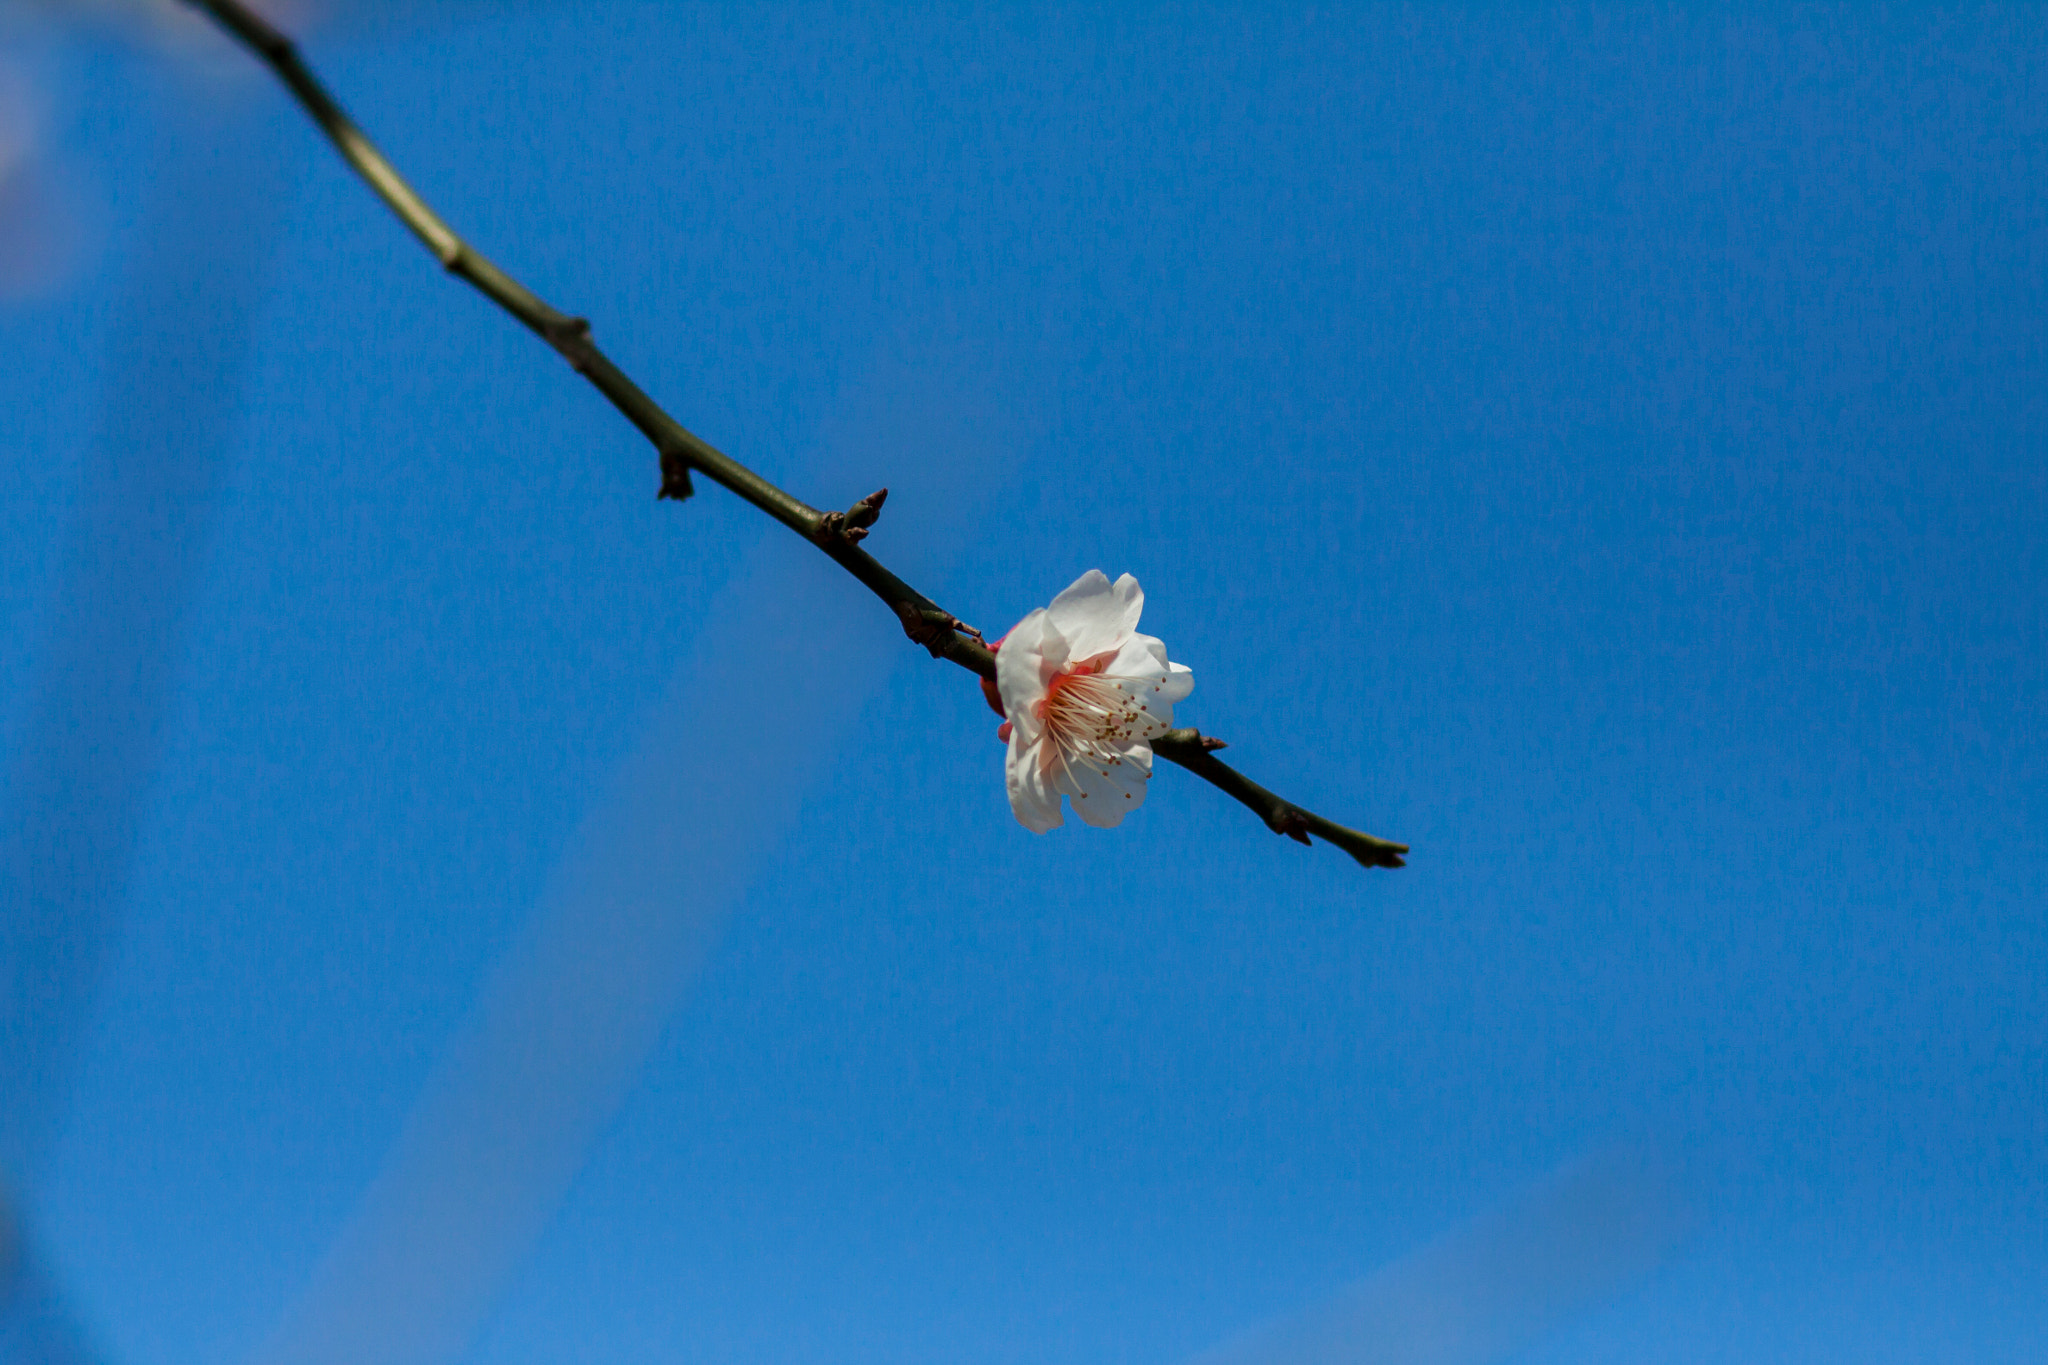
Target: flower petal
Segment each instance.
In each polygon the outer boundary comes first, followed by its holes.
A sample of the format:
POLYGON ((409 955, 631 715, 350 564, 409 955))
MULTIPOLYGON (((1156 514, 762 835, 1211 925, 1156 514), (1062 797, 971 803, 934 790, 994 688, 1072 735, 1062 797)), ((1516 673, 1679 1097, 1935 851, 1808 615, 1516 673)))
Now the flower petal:
POLYGON ((1169 669, 1164 645, 1154 637, 1135 633, 1125 641, 1112 658, 1105 662, 1101 671, 1108 676, 1139 678, 1153 678, 1164 675, 1169 669))
POLYGON ((1186 666, 1164 661, 1165 647, 1152 637, 1136 635, 1121 648, 1114 660, 1105 667, 1104 676, 1114 679, 1139 702, 1145 714, 1158 722, 1157 730, 1173 726, 1173 705, 1187 697, 1193 689, 1193 675, 1186 666))
POLYGON ((1104 671, 1132 673, 1151 672, 1164 673, 1171 668, 1167 647, 1159 638, 1141 633, 1133 633, 1121 646, 1116 657, 1119 666, 1104 671))
POLYGON ((1047 610, 1050 621, 1068 643, 1070 659, 1082 662, 1116 650, 1134 630, 1142 612, 1143 593, 1135 577, 1125 573, 1113 585, 1100 570, 1090 570, 1058 595, 1047 610))
MULTIPOLYGON (((996 656, 996 683, 1005 715, 1028 743, 1035 742, 1042 727, 1037 704, 1045 698, 1048 680, 1058 667, 1048 669, 1045 651, 1048 632, 1047 612, 1042 608, 1032 611, 1009 632, 996 656)), ((1059 662, 1064 663, 1064 641, 1058 641, 1059 662)))
POLYGON ((1038 745, 1024 740, 1021 726, 1011 730, 1006 758, 1006 787, 1013 813, 1020 823, 1035 833, 1044 833, 1063 825, 1059 793, 1050 787, 1043 773, 1038 745))
POLYGON ((1119 747, 1107 757, 1089 757, 1068 753, 1053 776, 1056 786, 1067 795, 1074 812, 1084 823, 1100 828, 1116 827, 1130 811, 1142 803, 1150 774, 1151 754, 1149 744, 1135 742, 1119 747))

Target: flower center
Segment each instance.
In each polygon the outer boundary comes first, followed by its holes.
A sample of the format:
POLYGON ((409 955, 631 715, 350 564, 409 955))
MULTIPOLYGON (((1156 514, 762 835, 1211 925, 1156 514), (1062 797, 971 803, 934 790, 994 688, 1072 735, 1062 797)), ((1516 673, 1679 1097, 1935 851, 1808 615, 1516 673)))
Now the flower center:
POLYGON ((1121 749, 1135 739, 1148 738, 1157 728, 1146 708, 1115 679, 1099 675, 1100 663, 1079 664, 1051 679, 1046 697, 1039 704, 1039 714, 1056 749, 1101 764, 1122 763, 1121 749))

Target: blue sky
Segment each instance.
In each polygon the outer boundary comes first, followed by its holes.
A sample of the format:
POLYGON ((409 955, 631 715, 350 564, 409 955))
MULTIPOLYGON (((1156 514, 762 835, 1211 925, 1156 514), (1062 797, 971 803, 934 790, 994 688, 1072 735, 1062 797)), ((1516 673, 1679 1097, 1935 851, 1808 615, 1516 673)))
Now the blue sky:
POLYGON ((816 554, 720 490, 657 505, 652 455, 544 346, 441 274, 271 88, 203 41, 137 45, 15 17, 4 35, 43 108, 34 172, 87 244, 67 273, 0 301, 0 693, 10 785, 5 1170, 48 1288, 108 1362, 364 1359, 1172 1362, 1325 1297, 1617 1150, 1648 1155, 1686 1233, 1514 1340, 1526 1361, 2033 1361, 2048 1338, 2045 550, 2048 515, 2048 26, 2039 14, 1489 9, 687 7, 609 2, 314 29, 308 54, 364 125, 455 227, 597 335, 691 429, 822 507, 892 488, 871 550, 968 621, 999 632, 1091 566, 1143 580, 1147 623, 1197 677, 1183 712, 1258 781, 1416 850, 1391 874, 1275 838, 1213 789, 1168 770, 1122 829, 1028 835, 1005 806, 995 725, 970 677, 929 661, 816 554))

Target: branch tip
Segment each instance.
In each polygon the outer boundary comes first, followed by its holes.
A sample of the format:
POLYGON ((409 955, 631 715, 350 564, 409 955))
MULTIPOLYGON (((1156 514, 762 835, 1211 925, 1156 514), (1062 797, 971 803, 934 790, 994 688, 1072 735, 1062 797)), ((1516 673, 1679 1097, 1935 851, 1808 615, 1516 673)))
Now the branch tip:
POLYGON ((1213 755, 1222 743, 1190 727, 1166 731, 1151 740, 1153 752, 1203 778, 1254 812, 1270 830, 1305 845, 1312 844, 1311 834, 1343 850, 1363 867, 1402 867, 1408 847, 1335 824, 1272 793, 1213 755))

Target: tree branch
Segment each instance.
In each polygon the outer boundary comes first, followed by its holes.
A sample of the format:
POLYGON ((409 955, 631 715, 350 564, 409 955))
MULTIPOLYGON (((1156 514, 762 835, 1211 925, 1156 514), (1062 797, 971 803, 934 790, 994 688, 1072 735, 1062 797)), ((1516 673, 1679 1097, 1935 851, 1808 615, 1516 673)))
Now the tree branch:
MULTIPOLYGON (((459 237, 418 195, 338 104, 300 58, 292 41, 238 0, 186 0, 210 16, 273 71, 345 160, 448 271, 467 282, 546 341, 648 439, 658 454, 661 476, 658 498, 683 499, 692 495, 691 472, 701 473, 809 540, 893 609, 912 641, 986 679, 995 677, 995 656, 978 635, 858 547, 878 517, 886 489, 841 512, 819 512, 689 432, 619 369, 595 344, 587 320, 553 308, 459 237)), ((1196 730, 1181 728, 1154 739, 1153 751, 1205 779, 1258 813, 1270 829, 1307 844, 1311 832, 1342 848, 1364 866, 1399 867, 1408 848, 1336 825, 1277 797, 1212 756, 1216 741, 1205 741, 1196 730)))
POLYGON ((1363 867, 1402 868, 1408 847, 1339 825, 1280 798, 1213 756, 1214 749, 1226 746, 1192 728, 1170 730, 1150 741, 1153 752, 1207 780, 1258 814, 1272 831, 1310 845, 1310 834, 1318 835, 1350 855, 1363 867))

